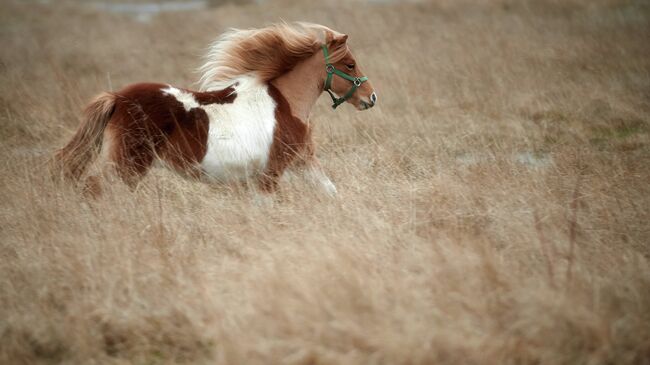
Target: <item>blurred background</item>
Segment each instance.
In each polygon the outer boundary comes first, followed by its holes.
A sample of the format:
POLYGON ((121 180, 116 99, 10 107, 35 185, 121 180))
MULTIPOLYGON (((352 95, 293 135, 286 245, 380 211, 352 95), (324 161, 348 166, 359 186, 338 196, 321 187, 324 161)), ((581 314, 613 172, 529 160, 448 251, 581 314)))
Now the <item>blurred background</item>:
POLYGON ((648 364, 650 353, 650 61, 650 2, 641 0, 431 0, 215 1, 5 1, 0 2, 0 237, 0 364, 132 364, 204 363, 217 364, 648 364), (228 28, 258 28, 277 21, 317 22, 349 35, 350 48, 379 94, 378 106, 360 114, 347 105, 332 111, 328 97, 320 98, 312 117, 319 158, 340 192, 335 200, 321 196, 302 180, 289 175, 270 205, 258 205, 249 189, 184 179, 165 169, 155 169, 133 193, 118 183, 109 184, 105 197, 88 202, 72 187, 54 183, 47 168, 48 159, 75 132, 84 105, 97 93, 148 80, 194 89, 206 47, 228 28))

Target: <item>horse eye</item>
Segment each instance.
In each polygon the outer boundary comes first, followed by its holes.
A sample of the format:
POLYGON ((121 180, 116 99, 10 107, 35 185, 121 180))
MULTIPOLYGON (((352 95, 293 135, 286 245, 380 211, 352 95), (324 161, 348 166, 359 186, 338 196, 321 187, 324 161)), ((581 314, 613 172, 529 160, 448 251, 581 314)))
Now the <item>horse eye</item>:
POLYGON ((346 66, 349 70, 353 70, 355 66, 355 64, 347 64, 346 66))

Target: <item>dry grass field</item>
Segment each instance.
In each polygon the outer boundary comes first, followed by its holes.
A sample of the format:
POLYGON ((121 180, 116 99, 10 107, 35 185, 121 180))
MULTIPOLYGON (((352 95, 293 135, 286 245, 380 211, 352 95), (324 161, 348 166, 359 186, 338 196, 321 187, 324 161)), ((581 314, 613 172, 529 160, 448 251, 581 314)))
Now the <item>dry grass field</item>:
POLYGON ((84 2, 4 0, 0 10, 0 364, 650 364, 650 5, 644 0, 357 1, 211 3, 209 8, 156 14, 143 19, 84 2), (288 177, 271 203, 260 204, 249 189, 189 180, 162 169, 153 170, 135 192, 115 182, 100 200, 87 200, 70 187, 53 182, 46 164, 52 153, 73 135, 85 103, 95 94, 138 81, 161 81, 192 88, 204 48, 227 27, 259 27, 282 19, 319 22, 350 35, 351 48, 378 91, 379 106, 362 113, 347 105, 332 112, 324 95, 312 115, 321 161, 340 192, 331 200, 299 178, 288 177))

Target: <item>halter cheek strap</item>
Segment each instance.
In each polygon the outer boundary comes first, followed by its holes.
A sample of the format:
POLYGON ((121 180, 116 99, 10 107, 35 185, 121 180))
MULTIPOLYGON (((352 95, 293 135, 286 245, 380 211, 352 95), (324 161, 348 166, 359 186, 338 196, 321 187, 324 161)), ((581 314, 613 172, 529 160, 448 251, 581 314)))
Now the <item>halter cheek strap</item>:
POLYGON ((324 89, 329 94, 332 99, 333 103, 332 108, 335 109, 340 105, 350 98, 355 92, 358 87, 364 82, 368 80, 368 77, 365 76, 361 77, 354 77, 335 68, 329 61, 329 57, 327 47, 326 45, 322 45, 326 66, 327 77, 325 82, 324 89), (334 74, 345 79, 352 82, 352 86, 345 95, 339 98, 336 97, 331 90, 331 83, 334 74))

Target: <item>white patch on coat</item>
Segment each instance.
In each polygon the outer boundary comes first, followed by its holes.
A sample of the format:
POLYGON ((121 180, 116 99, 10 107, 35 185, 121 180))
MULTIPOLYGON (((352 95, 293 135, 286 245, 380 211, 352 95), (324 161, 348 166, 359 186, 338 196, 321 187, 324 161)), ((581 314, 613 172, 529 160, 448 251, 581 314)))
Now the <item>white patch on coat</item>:
POLYGON ((191 93, 181 90, 171 86, 169 86, 166 88, 160 90, 165 94, 173 96, 180 102, 182 103, 186 111, 190 111, 192 108, 196 108, 200 106, 191 93))
POLYGON ((268 86, 262 83, 252 76, 246 76, 233 80, 236 96, 234 102, 229 104, 211 104, 202 106, 209 118, 209 128, 206 154, 201 162, 202 169, 208 176, 220 180, 244 179, 262 172, 266 167, 273 138, 275 123, 275 112, 276 104, 273 98, 268 94, 268 86))

